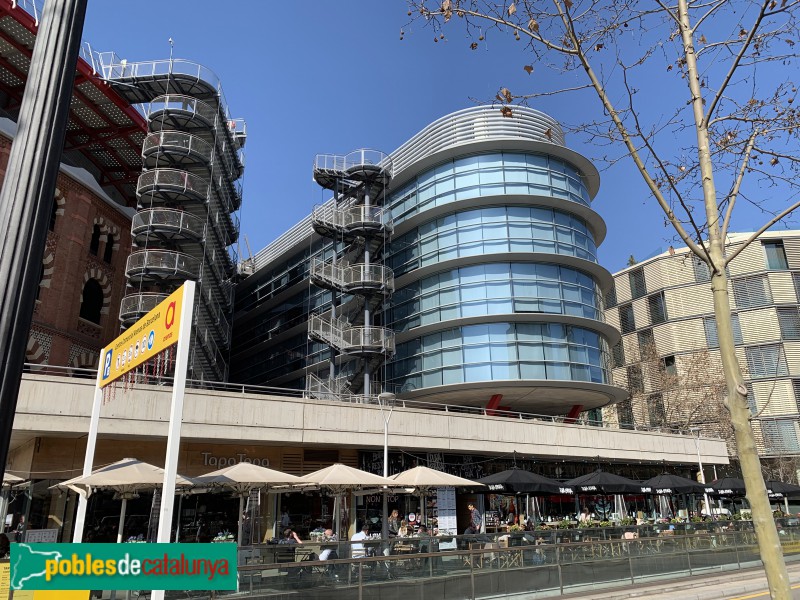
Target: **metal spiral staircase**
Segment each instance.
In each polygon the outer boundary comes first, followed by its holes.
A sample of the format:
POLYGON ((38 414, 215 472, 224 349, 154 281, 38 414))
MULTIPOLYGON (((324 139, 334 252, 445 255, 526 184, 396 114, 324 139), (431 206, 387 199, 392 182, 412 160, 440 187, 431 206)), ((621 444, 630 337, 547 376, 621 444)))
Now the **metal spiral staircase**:
POLYGON ((334 302, 330 311, 310 316, 308 333, 310 338, 328 345, 333 350, 327 378, 308 373, 306 389, 312 397, 328 398, 380 392, 380 382, 373 381, 373 374, 395 351, 394 333, 390 329, 373 324, 373 315, 377 307, 394 292, 394 273, 381 263, 381 248, 394 231, 390 216, 381 204, 392 173, 391 161, 387 155, 373 150, 359 150, 346 155, 317 155, 314 166, 314 179, 318 184, 334 193, 332 201, 314 208, 311 225, 318 234, 344 244, 342 254, 328 261, 313 259, 310 268, 310 278, 313 285, 334 291, 334 302), (348 368, 337 374, 336 353, 358 360, 346 363, 348 368), (343 295, 351 298, 344 304, 338 304, 343 295))
POLYGON ((142 147, 143 171, 137 182, 138 212, 132 220, 132 237, 135 248, 126 264, 129 292, 122 300, 119 319, 128 327, 188 279, 198 282, 195 314, 193 318, 194 339, 190 353, 189 376, 196 379, 227 381, 233 305, 233 279, 236 273, 236 256, 231 246, 239 237, 239 224, 236 212, 241 205, 241 178, 244 167, 242 150, 247 137, 243 121, 230 119, 219 81, 212 72, 196 64, 178 60, 128 64, 112 55, 100 55, 105 79, 132 103, 143 103, 149 130, 142 147))

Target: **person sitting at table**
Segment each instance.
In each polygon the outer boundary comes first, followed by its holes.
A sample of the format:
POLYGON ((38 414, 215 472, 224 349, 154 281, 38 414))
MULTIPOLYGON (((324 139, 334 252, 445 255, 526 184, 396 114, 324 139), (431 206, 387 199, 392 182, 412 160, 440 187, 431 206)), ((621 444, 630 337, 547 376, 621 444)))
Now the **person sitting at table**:
POLYGON ((291 528, 286 528, 283 533, 283 538, 279 542, 279 544, 298 544, 302 545, 304 543, 291 528))
POLYGON ((411 535, 411 529, 409 528, 407 520, 404 519, 400 521, 400 527, 398 528, 397 535, 399 537, 407 537, 411 535))
POLYGON ((351 542, 356 542, 351 545, 351 558, 365 558, 367 554, 364 544, 359 542, 369 538, 369 525, 366 521, 362 526, 360 531, 354 534, 351 538, 351 542))
MULTIPOLYGON (((319 560, 322 561, 335 559, 339 558, 335 547, 324 547, 319 555, 319 560)), ((322 540, 323 543, 338 542, 338 537, 334 533, 332 529, 325 529, 322 540)))
POLYGON ((583 508, 578 518, 578 521, 582 523, 591 521, 591 517, 589 511, 587 507, 583 507, 583 508))

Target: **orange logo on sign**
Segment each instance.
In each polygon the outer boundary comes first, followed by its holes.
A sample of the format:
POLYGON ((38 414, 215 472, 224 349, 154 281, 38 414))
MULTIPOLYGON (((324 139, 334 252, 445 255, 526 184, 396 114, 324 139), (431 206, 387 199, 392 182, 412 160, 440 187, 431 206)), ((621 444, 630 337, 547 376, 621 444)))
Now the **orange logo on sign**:
POLYGON ((176 308, 176 304, 173 300, 169 305, 166 312, 165 322, 165 326, 168 330, 174 324, 175 312, 176 308))

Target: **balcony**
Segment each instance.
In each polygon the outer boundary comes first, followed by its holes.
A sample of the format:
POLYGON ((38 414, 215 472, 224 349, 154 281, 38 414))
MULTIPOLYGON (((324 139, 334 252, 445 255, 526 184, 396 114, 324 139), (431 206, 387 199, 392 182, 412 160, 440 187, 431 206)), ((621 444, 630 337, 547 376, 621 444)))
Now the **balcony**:
POLYGON ((210 167, 213 159, 213 146, 200 137, 186 133, 175 131, 164 131, 150 134, 145 138, 142 149, 142 154, 145 168, 150 169, 162 167, 210 167))
POLYGON ((395 348, 394 332, 386 328, 374 326, 364 327, 352 327, 344 319, 332 319, 318 315, 311 315, 309 322, 309 336, 319 341, 330 345, 345 354, 361 356, 394 354, 395 348))
POLYGON ((149 293, 142 293, 124 296, 121 301, 119 316, 121 322, 126 326, 130 326, 154 308, 161 302, 169 296, 167 294, 149 293))
POLYGON ((142 281, 179 280, 195 280, 199 277, 201 264, 200 260, 190 255, 178 252, 157 250, 145 250, 132 253, 128 258, 126 266, 126 275, 130 281, 138 282, 142 281))
POLYGON ((312 215, 312 226, 317 233, 326 237, 333 237, 340 235, 352 238, 357 237, 390 237, 393 231, 393 225, 390 211, 379 206, 366 206, 362 205, 340 208, 331 203, 315 206, 312 215))
POLYGON ((389 156, 379 151, 367 149, 360 149, 345 155, 320 154, 315 157, 313 175, 316 182, 325 189, 338 189, 342 182, 361 182, 384 185, 388 184, 392 176, 392 162, 389 156))
POLYGON ((184 204, 188 202, 197 202, 205 204, 208 200, 210 183, 203 178, 189 172, 177 169, 162 168, 146 171, 140 175, 137 184, 137 196, 142 204, 149 205, 156 203, 175 203, 184 204))
POLYGON ((198 242, 204 239, 206 224, 204 220, 190 213, 168 209, 151 209, 138 212, 132 220, 131 232, 135 242, 140 245, 145 245, 149 239, 154 237, 163 241, 182 240, 198 242))
POLYGON ((310 275, 312 283, 320 287, 361 295, 369 295, 375 293, 388 296, 394 292, 394 274, 390 268, 376 264, 369 265, 325 262, 319 259, 314 259, 311 264, 310 275))

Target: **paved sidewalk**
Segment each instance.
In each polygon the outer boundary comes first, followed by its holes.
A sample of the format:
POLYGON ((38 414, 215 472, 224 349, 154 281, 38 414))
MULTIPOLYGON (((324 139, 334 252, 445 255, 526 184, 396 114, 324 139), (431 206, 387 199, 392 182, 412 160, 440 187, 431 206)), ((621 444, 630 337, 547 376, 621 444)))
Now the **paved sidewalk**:
MULTIPOLYGON (((559 596, 571 600, 624 600, 634 598, 646 598, 650 600, 710 600, 735 599, 741 596, 769 600, 769 594, 759 595, 767 590, 766 578, 762 568, 731 571, 710 575, 701 575, 672 580, 663 580, 646 584, 637 584, 611 590, 597 590, 559 596)), ((787 562, 787 569, 793 589, 793 598, 800 598, 800 562, 787 562)))

